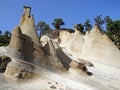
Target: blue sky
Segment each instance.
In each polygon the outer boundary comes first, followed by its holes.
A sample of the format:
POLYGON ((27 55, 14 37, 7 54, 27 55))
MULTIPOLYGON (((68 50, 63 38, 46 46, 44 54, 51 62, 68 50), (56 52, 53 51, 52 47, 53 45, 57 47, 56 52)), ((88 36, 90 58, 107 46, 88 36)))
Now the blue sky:
POLYGON ((0 0, 0 31, 1 29, 3 33, 6 30, 12 31, 13 30, 15 26, 19 25, 20 17, 22 16, 23 12, 23 6, 26 5, 31 7, 32 9, 31 15, 32 14, 34 15, 35 23, 39 22, 40 21, 44 21, 50 25, 52 29, 53 27, 51 24, 55 18, 62 18, 65 23, 65 28, 73 28, 74 24, 83 23, 87 19, 91 19, 89 20, 93 21, 94 16, 95 17, 100 14, 104 17, 103 18, 106 16, 112 16, 110 17, 114 20, 116 20, 120 19, 120 0, 0 0))

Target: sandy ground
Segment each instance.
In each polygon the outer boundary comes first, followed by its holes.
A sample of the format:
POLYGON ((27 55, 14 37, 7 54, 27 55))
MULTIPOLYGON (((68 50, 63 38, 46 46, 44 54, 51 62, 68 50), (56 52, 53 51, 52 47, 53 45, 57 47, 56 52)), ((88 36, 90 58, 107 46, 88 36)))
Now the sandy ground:
MULTIPOLYGON (((88 70, 94 74, 92 76, 88 76, 84 73, 81 71, 70 68, 69 71, 60 73, 56 73, 45 69, 40 67, 36 67, 36 70, 34 72, 39 76, 41 77, 25 81, 12 81, 12 80, 5 77, 4 76, 3 74, 0 74, 0 90, 120 90, 120 67, 118 66, 112 66, 111 64, 107 63, 103 63, 97 60, 93 60, 92 62, 94 65, 94 67, 88 67, 88 70)), ((1 47, 0 48, 0 55, 4 55, 5 51, 7 50, 1 47), (3 51, 4 53, 2 53, 3 51)), ((69 56, 68 53, 67 55, 69 56)))
POLYGON ((33 79, 25 81, 22 80, 18 81, 12 81, 12 80, 5 77, 4 76, 3 74, 0 74, 0 90, 71 90, 67 87, 66 87, 63 85, 55 81, 50 80, 45 78, 38 78, 33 80, 33 79))
MULTIPOLYGON (((38 72, 37 74, 41 77, 33 79, 26 81, 12 81, 11 79, 7 79, 3 74, 0 74, 0 90, 120 90, 120 72, 118 72, 111 74, 103 72, 102 72, 96 68, 98 68, 100 65, 97 65, 98 67, 90 68, 88 69, 90 70, 94 73, 93 74, 92 76, 88 76, 81 71, 76 70, 72 69, 69 70, 69 72, 61 73, 57 73, 51 72, 45 69, 38 67, 39 73, 37 70, 34 72, 38 72)), ((109 66, 105 66, 108 67, 110 70, 110 67, 109 66)), ((104 64, 103 67, 105 67, 104 64)))
MULTIPOLYGON (((62 31, 59 36, 60 42, 59 46, 55 43, 51 42, 47 44, 49 44, 51 48, 50 49, 51 53, 49 54, 52 54, 56 56, 57 50, 63 50, 63 52, 59 56, 63 58, 65 57, 62 54, 66 53, 65 54, 68 56, 73 60, 77 60, 80 58, 82 58, 89 61, 89 62, 93 63, 94 67, 87 67, 89 71, 93 73, 92 77, 87 75, 83 72, 72 68, 65 72, 58 72, 56 73, 52 71, 47 70, 43 68, 36 66, 35 67, 34 73, 38 75, 39 76, 30 80, 22 80, 14 81, 5 77, 4 74, 0 74, 0 90, 120 90, 120 52, 112 42, 106 35, 101 34, 99 30, 98 30, 96 26, 94 29, 90 31, 91 32, 87 34, 87 33, 83 36, 80 32, 76 30, 75 33, 69 33, 66 31, 62 31)), ((34 43, 39 46, 39 40, 36 34, 34 26, 33 28, 34 22, 33 18, 27 18, 26 20, 30 19, 30 22, 21 23, 20 26, 22 33, 29 37, 31 41, 31 38, 33 42, 29 42, 28 44, 30 43, 34 44, 34 43)), ((20 58, 20 52, 12 50, 9 49, 11 48, 4 47, 0 47, 0 56, 5 55, 11 56, 11 58, 20 58)), ((43 42, 44 40, 46 44, 46 42, 44 39, 43 42)), ((53 63, 55 63, 54 60, 53 63)), ((25 19, 20 19, 23 20, 25 19)))

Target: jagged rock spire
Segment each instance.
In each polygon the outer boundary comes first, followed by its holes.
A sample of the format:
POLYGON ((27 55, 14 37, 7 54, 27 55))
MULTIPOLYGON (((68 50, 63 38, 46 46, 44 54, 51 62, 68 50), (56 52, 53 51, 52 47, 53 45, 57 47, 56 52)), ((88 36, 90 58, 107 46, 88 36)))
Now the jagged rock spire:
POLYGON ((40 43, 36 33, 34 25, 34 21, 32 17, 31 15, 30 17, 30 7, 25 7, 24 5, 24 13, 22 17, 21 16, 21 21, 20 26, 18 26, 13 30, 11 39, 10 43, 8 47, 13 50, 10 51, 13 51, 14 50, 13 54, 11 56, 15 57, 17 59, 22 60, 26 62, 32 63, 32 64, 40 66, 40 65, 46 68, 46 67, 50 67, 55 69, 58 68, 56 69, 60 68, 58 69, 64 68, 60 62, 58 62, 59 60, 56 55, 56 53, 52 53, 57 51, 55 50, 54 49, 54 48, 51 41, 50 43, 49 41, 50 50, 50 52, 51 50, 50 55, 53 55, 54 57, 51 56, 51 58, 48 56, 45 57, 45 50, 44 52, 43 47, 40 47, 41 44, 40 43), (55 56, 57 59, 54 59, 55 56), (15 53, 18 52, 17 54, 15 53), (45 65, 47 64, 48 66, 45 65))
POLYGON ((24 15, 30 16, 31 11, 31 7, 26 6, 22 6, 24 7, 24 15))
POLYGON ((31 9, 31 7, 25 6, 24 7, 24 13, 22 17, 21 18, 20 23, 20 27, 23 34, 26 35, 32 39, 32 41, 34 44, 35 45, 38 47, 41 46, 39 40, 35 29, 34 20, 33 16, 30 15, 31 9))

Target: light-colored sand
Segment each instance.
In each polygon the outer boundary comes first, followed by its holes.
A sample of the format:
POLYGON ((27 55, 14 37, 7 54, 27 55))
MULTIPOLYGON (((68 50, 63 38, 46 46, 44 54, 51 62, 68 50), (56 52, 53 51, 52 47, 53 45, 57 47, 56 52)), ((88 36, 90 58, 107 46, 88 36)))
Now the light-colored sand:
MULTIPOLYGON (((13 81, 10 79, 6 79, 1 73, 0 78, 0 90, 120 90, 120 76, 117 72, 117 74, 110 74, 99 71, 97 68, 91 68, 89 69, 93 72, 93 76, 88 76, 81 71, 76 70, 71 68, 68 72, 64 73, 54 73, 45 69, 41 68, 42 67, 37 67, 36 71, 39 77, 36 78, 31 80, 25 81, 18 81, 20 82, 13 81)), ((96 64, 94 64, 99 66, 102 67, 100 65, 96 64)), ((106 69, 102 70, 104 71, 108 70, 106 69)), ((109 69, 112 67, 108 67, 109 69)), ((104 66, 103 64, 102 66, 104 66)))

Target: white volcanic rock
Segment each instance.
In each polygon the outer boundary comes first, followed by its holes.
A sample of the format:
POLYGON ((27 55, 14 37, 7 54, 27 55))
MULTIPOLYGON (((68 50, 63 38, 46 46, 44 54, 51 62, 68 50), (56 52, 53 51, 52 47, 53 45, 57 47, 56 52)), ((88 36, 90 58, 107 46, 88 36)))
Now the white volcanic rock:
POLYGON ((79 54, 81 54, 80 57, 82 58, 89 59, 91 61, 96 61, 107 64, 111 64, 110 65, 119 67, 120 65, 120 63, 117 62, 120 62, 120 52, 110 39, 104 34, 103 36, 96 27, 90 32, 90 34, 86 36, 85 37, 85 41, 84 45, 82 49, 82 53, 79 54))
POLYGON ((31 38, 33 40, 31 41, 35 43, 34 44, 38 46, 39 48, 40 46, 39 40, 35 29, 34 21, 34 17, 30 15, 31 9, 32 8, 24 6, 24 13, 22 17, 21 18, 20 23, 20 27, 23 34, 31 38))
POLYGON ((62 48, 64 52, 65 53, 70 57, 74 59, 72 60, 80 61, 81 63, 81 59, 87 60, 89 62, 94 63, 92 64, 96 67, 95 68, 91 70, 91 67, 90 69, 88 68, 90 71, 96 72, 94 71, 98 72, 95 70, 101 71, 99 72, 108 74, 113 75, 113 76, 117 74, 118 75, 120 75, 120 51, 118 49, 113 43, 105 34, 101 34, 97 27, 95 26, 91 31, 86 33, 85 35, 81 35, 80 32, 76 31, 74 32, 76 33, 70 33, 66 31, 61 31, 60 34, 59 38, 61 42, 59 44, 61 48, 62 46, 62 48), (66 42, 64 41, 67 40, 66 42), (70 47, 72 46, 73 48, 70 47), (65 34, 66 33, 68 34, 65 34), (107 70, 104 70, 105 69, 107 70))
POLYGON ((109 63, 113 66, 118 66, 119 68, 120 64, 120 63, 117 62, 120 62, 120 52, 110 39, 104 34, 101 34, 97 27, 94 28, 94 29, 90 31, 91 32, 87 34, 83 36, 84 35, 81 35, 79 31, 75 31, 75 33, 70 33, 66 31, 62 31, 60 32, 60 36, 59 38, 61 42, 60 41, 60 45, 62 48, 63 46, 66 51, 67 49, 69 53, 73 56, 77 58, 81 58, 91 61, 96 61, 107 64, 108 63, 109 63))
POLYGON ((34 72, 36 67, 43 67, 50 70, 55 71, 60 71, 65 70, 65 69, 63 65, 60 61, 56 55, 56 50, 55 50, 52 42, 49 38, 49 40, 47 40, 48 46, 50 49, 48 54, 44 53, 47 51, 43 50, 43 46, 42 48, 41 45, 37 35, 36 32, 34 24, 34 20, 32 16, 30 16, 31 7, 24 7, 24 13, 22 17, 21 16, 20 26, 18 26, 13 30, 10 43, 6 49, 8 51, 4 53, 6 54, 6 55, 12 58, 12 61, 9 63, 5 72, 5 76, 12 77, 10 78, 16 79, 15 75, 18 74, 24 79, 30 77, 28 78, 32 78, 36 72, 34 72), (28 68, 33 68, 34 66, 34 69, 30 71, 31 70, 25 69, 28 68), (23 68, 20 67, 22 66, 23 68), (25 76, 24 74, 25 72, 25 76), (30 65, 31 64, 33 65, 30 65))
POLYGON ((57 37, 55 33, 55 37, 50 36, 45 36, 45 35, 41 37, 40 42, 39 40, 36 33, 34 25, 34 21, 33 16, 30 15, 31 9, 30 7, 24 7, 24 13, 20 21, 20 26, 18 26, 13 30, 11 40, 9 46, 5 47, 0 47, 0 55, 6 55, 10 57, 11 57, 12 61, 7 65, 7 68, 4 74, 6 76, 0 75, 0 89, 2 90, 7 89, 16 90, 20 89, 25 90, 76 90, 119 90, 120 88, 120 52, 113 43, 105 34, 101 34, 100 32, 96 26, 89 32, 88 32, 84 35, 82 35, 75 27, 75 32, 73 33, 63 30, 59 31, 59 35, 57 30, 57 37), (17 82, 12 83, 12 80, 6 79, 6 77, 13 79, 18 80, 17 82), (93 76, 87 76, 91 74, 93 76), (22 81, 22 83, 19 82, 22 81), (95 67, 90 67, 93 66, 95 67), (25 80, 28 79, 30 80, 25 80))

